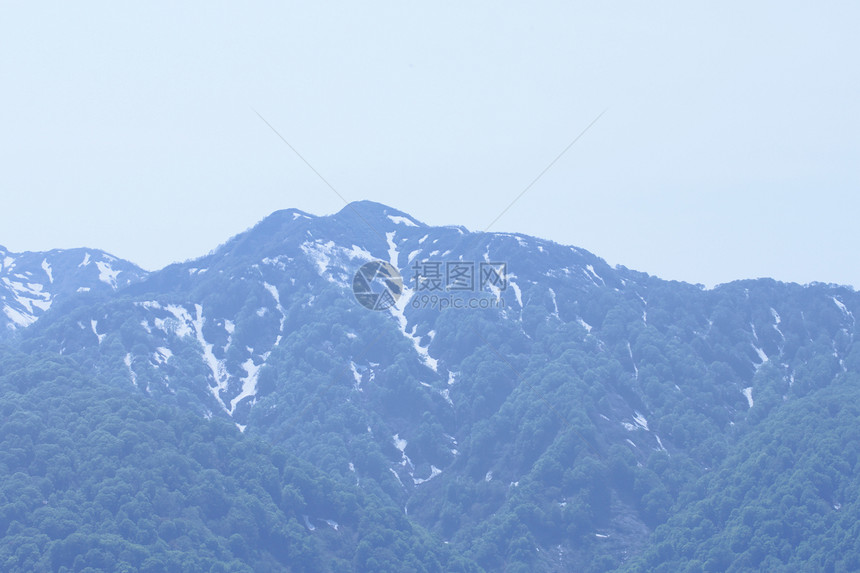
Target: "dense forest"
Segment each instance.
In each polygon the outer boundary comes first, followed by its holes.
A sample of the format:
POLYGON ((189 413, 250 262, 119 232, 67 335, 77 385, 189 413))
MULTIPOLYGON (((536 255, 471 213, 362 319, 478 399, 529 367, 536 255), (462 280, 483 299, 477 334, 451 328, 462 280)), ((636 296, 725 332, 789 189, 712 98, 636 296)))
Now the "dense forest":
POLYGON ((5 571, 222 571, 226 572, 291 571, 471 571, 476 570, 410 523, 397 508, 380 502, 382 497, 330 477, 283 448, 241 434, 231 422, 218 418, 207 420, 92 376, 89 365, 54 355, 26 356, 4 347, 0 368, 1 415, 0 476, 0 568, 5 571))

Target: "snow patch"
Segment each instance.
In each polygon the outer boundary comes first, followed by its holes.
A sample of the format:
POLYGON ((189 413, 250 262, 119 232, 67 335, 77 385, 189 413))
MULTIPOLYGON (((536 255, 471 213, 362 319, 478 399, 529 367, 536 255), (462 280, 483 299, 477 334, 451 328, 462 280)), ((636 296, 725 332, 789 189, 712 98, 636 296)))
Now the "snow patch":
POLYGON ((446 388, 444 389, 439 391, 440 394, 443 398, 449 405, 453 407, 454 405, 452 400, 450 397, 450 389, 446 388))
POLYGON ((314 531, 316 528, 310 521, 308 516, 304 514, 303 519, 304 517, 304 522, 306 526, 310 531, 314 531))
POLYGON ((124 359, 124 363, 129 371, 132 382, 137 388, 137 377, 135 373, 132 368, 132 362, 133 362, 131 354, 127 353, 124 359))
MULTIPOLYGON (((49 309, 52 303, 51 294, 45 291, 43 285, 29 282, 26 284, 3 277, 2 281, 12 292, 16 303, 22 307, 23 312, 14 309, 10 306, 6 313, 12 321, 21 326, 27 326, 35 321, 37 312, 34 308, 44 311, 49 309)), ((14 276, 27 280, 29 279, 23 275, 17 274, 14 276)))
POLYGON ((521 308, 524 308, 521 291, 519 286, 514 282, 510 278, 514 275, 509 275, 508 280, 509 285, 514 291, 515 296, 518 303, 521 308))
POLYGON ((204 363, 208 366, 212 374, 215 385, 209 387, 210 391, 221 406, 228 414, 232 414, 232 410, 228 410, 220 395, 221 391, 226 390, 228 382, 225 364, 216 358, 213 351, 214 345, 207 342, 203 334, 203 328, 205 321, 203 314, 203 307, 199 304, 195 304, 196 317, 191 322, 193 326, 195 336, 202 350, 204 363))
POLYGON ((388 219, 392 221, 392 222, 396 224, 400 224, 412 227, 419 227, 416 223, 409 219, 405 217, 388 215, 388 219))
POLYGON ((751 387, 747 387, 742 390, 742 391, 748 402, 749 407, 752 408, 754 404, 754 401, 752 396, 752 392, 753 388, 751 387))
POLYGON ((155 358, 158 364, 166 364, 173 355, 173 351, 168 348, 164 347, 156 347, 155 358))
POLYGON ((162 319, 155 319, 155 324, 157 328, 167 331, 169 328, 178 338, 183 338, 192 334, 193 332, 191 325, 192 320, 190 315, 186 309, 178 305, 167 305, 164 309, 174 316, 174 320, 166 321, 162 319))
POLYGON ((638 369, 635 363, 630 343, 628 340, 627 345, 627 347, 630 359, 634 369, 635 377, 638 381, 638 369))
POLYGON ((246 375, 242 380, 242 389, 240 393, 231 400, 229 413, 232 415, 235 411, 236 406, 245 398, 252 397, 256 395, 259 373, 269 353, 265 353, 260 364, 255 364, 253 358, 249 358, 243 363, 242 367, 245 371, 246 375))
POLYGON ((352 373, 355 380, 354 389, 358 391, 362 391, 361 387, 362 378, 356 367, 356 364, 352 361, 350 361, 350 368, 352 373))
POLYGON ((389 468, 389 470, 394 476, 400 485, 405 488, 405 486, 402 481, 399 475, 393 468, 389 468))
POLYGON ((633 419, 636 424, 648 432, 649 429, 647 420, 638 411, 634 411, 634 415, 633 419))
POLYGON ((287 270, 286 269, 286 262, 292 262, 293 258, 282 255, 273 258, 267 257, 262 259, 261 262, 266 265, 273 266, 283 271, 287 270))
POLYGON ((97 321, 93 319, 92 321, 91 319, 91 327, 93 332, 96 336, 98 340, 99 345, 101 344, 106 336, 105 334, 101 334, 101 336, 97 331, 97 321))
POLYGON ((773 327, 784 341, 785 337, 781 330, 779 326, 781 322, 781 318, 777 311, 773 308, 770 308, 770 311, 774 319, 773 327))
POLYGON ((278 291, 276 287, 264 281, 263 286, 269 292, 275 301, 277 309, 281 315, 279 330, 274 346, 278 346, 281 340, 286 320, 286 311, 281 304, 278 291))
MULTIPOLYGON (((559 311, 557 303, 556 293, 555 293, 554 289, 550 288, 549 287, 549 291, 553 305, 554 310, 553 310, 552 314, 555 318, 559 319, 559 311)), ((590 326, 586 329, 590 331, 590 326)))
POLYGON ((349 249, 338 247, 333 241, 323 242, 319 240, 314 242, 306 242, 301 245, 302 250, 314 264, 319 275, 329 281, 345 288, 349 287, 348 277, 343 267, 335 264, 337 258, 358 259, 364 261, 375 260, 370 252, 353 244, 349 249))
POLYGON ((306 242, 301 245, 301 250, 309 257, 316 267, 319 275, 324 277, 329 268, 335 244, 332 240, 324 243, 320 240, 315 242, 306 242))
POLYGON ((36 321, 36 317, 32 315, 26 315, 6 304, 3 309, 4 312, 11 321, 17 325, 23 327, 27 327, 36 321))
MULTIPOLYGON (((593 265, 589 264, 585 266, 588 272, 588 273, 591 277, 595 278, 601 282, 601 284, 605 285, 605 283, 603 279, 598 275, 594 269, 593 265)), ((595 284, 597 284, 596 281, 595 284)))
POLYGON ((51 284, 54 282, 51 265, 48 263, 47 259, 44 259, 41 264, 41 267, 45 272, 51 284))
POLYGON ((834 296, 830 296, 833 301, 840 309, 846 316, 850 316, 851 314, 846 307, 843 302, 838 299, 834 296))
POLYGON ((117 287, 117 276, 121 271, 114 270, 108 263, 99 260, 96 264, 99 271, 99 280, 110 286, 114 291, 117 287))
POLYGON ((766 362, 768 362, 769 358, 766 354, 761 348, 754 345, 754 344, 752 345, 754 349, 761 361, 761 364, 757 365, 760 366, 766 362))
MULTIPOLYGON (((392 315, 397 321, 399 329, 402 335, 410 339, 416 352, 423 363, 434 372, 438 372, 438 361, 429 355, 428 346, 421 346, 421 337, 416 336, 417 325, 413 327, 412 331, 407 331, 407 325, 408 321, 405 315, 405 311, 413 293, 412 289, 403 285, 400 298, 389 309, 392 315)), ((390 264, 396 268, 399 255, 396 244, 394 241, 395 232, 386 233, 389 247, 389 254, 390 264)))
POLYGON ((396 243, 394 242, 395 232, 386 232, 386 237, 389 249, 388 251, 389 255, 389 261, 391 265, 397 269, 399 269, 398 262, 399 254, 396 243))
POLYGON ((777 311, 773 308, 771 306, 770 311, 776 324, 779 325, 781 322, 781 318, 777 311))
POLYGON ((353 244, 349 250, 343 249, 343 253, 347 255, 351 259, 356 259, 368 261, 375 260, 375 258, 370 252, 363 248, 357 246, 353 244))
POLYGON ((425 478, 413 478, 413 484, 418 485, 428 482, 434 478, 442 473, 442 470, 431 464, 431 473, 429 477, 425 478))

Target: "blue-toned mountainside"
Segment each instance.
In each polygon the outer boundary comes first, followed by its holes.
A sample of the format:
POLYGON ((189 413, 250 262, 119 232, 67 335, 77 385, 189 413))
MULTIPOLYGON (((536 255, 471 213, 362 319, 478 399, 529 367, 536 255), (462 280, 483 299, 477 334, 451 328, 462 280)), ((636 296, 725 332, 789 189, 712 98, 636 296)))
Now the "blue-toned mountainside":
POLYGON ((3 349, 0 382, 9 399, 5 405, 1 470, 21 483, 0 498, 0 531, 8 538, 0 557, 7 569, 84 570, 100 559, 137 571, 155 563, 187 570, 356 571, 640 571, 852 570, 860 553, 850 532, 858 515, 858 351, 855 344, 860 297, 847 286, 786 284, 767 279, 741 281, 707 289, 613 266, 587 251, 523 235, 471 232, 461 227, 430 227, 393 207, 357 201, 333 216, 317 217, 294 210, 278 211, 206 256, 148 274, 93 250, 85 266, 83 250, 8 256, 6 312, 16 330, 3 349), (401 271, 404 286, 392 307, 375 312, 359 304, 352 292, 356 271, 370 261, 384 261, 401 271), (85 525, 49 528, 43 519, 47 505, 88 517, 85 525), (74 304, 29 304, 56 283, 55 293, 74 304), (78 478, 85 456, 101 459, 97 472, 78 478), (62 454, 62 432, 88 437, 62 454), (31 502, 15 502, 24 487, 37 488, 31 502), (54 387, 69 399, 38 401, 54 387), (68 468, 62 479, 51 476, 56 463, 68 468), (199 492, 208 483, 218 483, 216 496, 199 492), (172 465, 181 468, 182 478, 168 478, 172 465))
POLYGON ((0 338, 30 325, 43 315, 55 302, 70 298, 79 293, 102 293, 111 292, 144 278, 147 273, 133 264, 116 258, 100 250, 83 248, 63 250, 57 249, 46 252, 11 253, 0 245, 0 321, 0 338))

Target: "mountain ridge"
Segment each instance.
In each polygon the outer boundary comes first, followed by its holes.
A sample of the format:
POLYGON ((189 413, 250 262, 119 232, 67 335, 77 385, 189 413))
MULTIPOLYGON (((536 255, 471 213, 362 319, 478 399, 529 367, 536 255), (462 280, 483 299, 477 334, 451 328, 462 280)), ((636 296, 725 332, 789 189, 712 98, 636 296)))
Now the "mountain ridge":
MULTIPOLYGON (((373 202, 356 202, 329 216, 314 216, 290 209, 276 212, 204 256, 140 276, 115 289, 103 281, 97 296, 70 295, 15 335, 14 347, 31 355, 60 356, 112 391, 217 424, 224 440, 257 440, 289 451, 344 490, 323 495, 302 480, 304 503, 294 494, 273 497, 285 515, 297 516, 295 539, 322 544, 323 530, 366 542, 347 543, 346 555, 315 545, 321 555, 350 560, 355 571, 397 570, 399 556, 414 555, 402 547, 395 552, 374 533, 385 522, 412 547, 445 546, 465 571, 696 570, 695 560, 715 571, 765 562, 762 552, 735 542, 733 514, 751 510, 741 495, 720 499, 717 479, 747 479, 731 473, 738 456, 747 461, 768 434, 762 428, 777 427, 822 404, 832 410, 836 393, 853 404, 860 352, 855 345, 860 298, 851 288, 816 283, 805 286, 766 279, 736 281, 709 289, 611 265, 586 250, 518 234, 472 232, 460 227, 430 227, 398 210, 373 202), (356 271, 373 260, 389 263, 402 273, 404 285, 394 305, 375 312, 360 305, 352 291, 356 271), (473 276, 468 288, 426 290, 418 280, 433 262, 475 272, 483 264, 504 264, 504 282, 485 282, 473 276), (695 508, 722 504, 729 509, 712 512, 709 533, 682 533, 695 508), (354 495, 370 501, 359 512, 336 500, 354 495), (441 301, 477 301, 484 306, 441 307, 441 301)), ((834 502, 853 516, 860 508, 847 493, 853 478, 846 472, 827 475, 833 486, 806 491, 817 478, 799 482, 810 501, 797 526, 817 540, 816 520, 835 524, 834 502)), ((785 486, 766 466, 754 491, 763 500, 785 486)), ((782 551, 779 566, 794 567, 806 553, 782 551)), ((250 533, 246 541, 274 560, 272 549, 250 533)), ((789 445, 801 452, 817 446, 796 440, 789 445)), ((770 540, 775 534, 765 527, 755 535, 770 540)), ((20 378, 10 377, 7 384, 22 389, 20 378)))

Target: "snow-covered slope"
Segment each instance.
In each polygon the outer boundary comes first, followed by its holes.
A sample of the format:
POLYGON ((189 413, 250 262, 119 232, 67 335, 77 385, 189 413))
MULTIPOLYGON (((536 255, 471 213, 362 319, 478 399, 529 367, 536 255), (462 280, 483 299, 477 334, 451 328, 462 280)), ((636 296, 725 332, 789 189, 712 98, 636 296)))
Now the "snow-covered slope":
POLYGON ((82 293, 111 292, 145 277, 147 273, 133 264, 96 249, 85 249, 53 250, 45 252, 33 252, 13 253, 0 246, 0 337, 34 324, 56 301, 82 293))
MULTIPOLYGON (((295 210, 278 211, 201 259, 170 266, 145 278, 139 273, 109 271, 109 256, 95 252, 75 253, 81 268, 99 269, 82 288, 109 287, 137 280, 124 294, 123 310, 106 313, 100 310, 78 322, 79 337, 66 336, 62 352, 79 345, 98 345, 121 327, 118 317, 130 314, 151 348, 148 357, 136 356, 129 364, 130 380, 140 380, 138 370, 147 364, 168 388, 173 360, 157 349, 168 349, 173 357, 183 354, 179 347, 190 346, 199 357, 202 375, 207 381, 206 393, 213 399, 206 409, 233 417, 243 427, 250 409, 257 401, 258 377, 275 349, 303 322, 321 320, 332 300, 366 319, 368 311, 358 306, 352 292, 353 277, 360 266, 372 260, 387 261, 402 272, 404 288, 396 305, 370 317, 398 333, 406 356, 419 373, 423 391, 449 408, 452 403, 448 383, 452 370, 451 357, 433 351, 434 323, 441 307, 426 298, 431 295, 467 303, 477 301, 515 323, 522 320, 524 304, 549 305, 550 294, 570 287, 592 289, 623 285, 616 272, 598 257, 584 251, 533 238, 507 234, 470 233, 461 227, 430 227, 396 209, 370 202, 358 202, 329 217, 317 217, 295 210), (437 261, 443 266, 460 262, 471 265, 473 288, 459 291, 430 292, 415 281, 423 261, 437 261), (502 263, 507 267, 506 285, 481 284, 480 269, 488 263, 502 263)), ((8 311, 24 326, 36 319, 40 308, 21 295, 35 296, 48 286, 36 286, 30 269, 29 281, 20 285, 17 304, 8 311)), ((365 359, 356 364, 366 376, 372 376, 373 367, 365 359)), ((28 270, 39 257, 29 254, 28 270)), ((55 256, 71 256, 68 252, 55 252, 55 256)), ((58 266, 50 256, 45 264, 58 266)), ((565 313, 575 312, 559 303, 565 313)), ((45 306, 53 299, 46 295, 45 306)))

